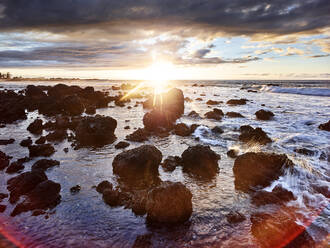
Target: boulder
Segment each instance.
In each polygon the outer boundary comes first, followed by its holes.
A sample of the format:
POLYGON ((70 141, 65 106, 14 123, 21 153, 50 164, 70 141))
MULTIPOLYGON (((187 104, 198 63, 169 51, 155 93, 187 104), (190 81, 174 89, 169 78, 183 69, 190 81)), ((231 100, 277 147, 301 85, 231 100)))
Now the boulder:
POLYGON ((59 193, 61 189, 61 185, 50 180, 47 180, 40 183, 32 190, 28 193, 27 192, 26 197, 23 202, 19 203, 15 208, 11 214, 11 216, 15 216, 21 213, 38 209, 47 209, 55 207, 60 202, 61 198, 60 194, 59 193))
POLYGON ((81 190, 81 186, 80 185, 76 185, 70 188, 71 195, 72 194, 76 194, 81 190))
POLYGON ((170 172, 174 171, 176 167, 181 165, 182 163, 182 159, 178 156, 170 156, 168 157, 163 161, 161 165, 164 170, 164 171, 169 172, 170 172))
POLYGON ((33 85, 28 85, 26 88, 25 92, 25 96, 29 98, 35 99, 39 99, 42 98, 47 97, 47 95, 40 87, 33 85))
POLYGON ((116 156, 113 161, 113 172, 118 176, 120 180, 128 186, 132 186, 145 188, 158 183, 159 181, 159 175, 158 168, 160 163, 162 159, 162 154, 155 146, 149 145, 144 145, 130 150, 124 151, 116 156))
POLYGON ((26 113, 25 110, 26 106, 24 102, 24 96, 18 94, 13 91, 0 91, 0 123, 3 124, 9 124, 14 122, 18 120, 23 120, 27 119, 26 113))
POLYGON ((183 171, 191 175, 204 178, 212 178, 219 172, 218 161, 222 158, 217 154, 212 150, 211 150, 209 146, 198 145, 187 148, 182 154, 183 171))
POLYGON ((35 141, 35 144, 44 144, 46 141, 46 137, 45 136, 41 136, 40 138, 35 141))
POLYGON ((87 106, 85 112, 86 114, 93 115, 96 113, 96 107, 93 105, 89 105, 91 106, 87 106))
POLYGON ((205 103, 208 105, 217 105, 223 102, 221 101, 209 100, 205 103))
POLYGON ((71 95, 64 98, 62 103, 63 105, 63 109, 67 115, 81 115, 84 111, 85 108, 84 105, 79 97, 75 95, 71 96, 71 95))
POLYGON ((41 156, 48 157, 52 155, 55 151, 54 147, 50 144, 41 144, 39 145, 32 145, 28 146, 29 152, 29 156, 32 157, 36 157, 41 156))
POLYGON ((187 125, 183 123, 179 123, 174 126, 174 131, 176 135, 183 136, 189 136, 191 133, 191 129, 187 125))
POLYGON ((97 185, 96 190, 97 192, 102 193, 104 193, 102 192, 106 189, 113 189, 113 186, 109 181, 105 180, 103 181, 97 185))
POLYGON ((205 114, 204 116, 208 119, 221 120, 224 114, 222 110, 220 109, 214 108, 213 110, 206 113, 205 114))
POLYGON ((194 111, 192 111, 187 115, 190 117, 197 118, 201 117, 200 116, 197 112, 193 110, 194 111))
POLYGON ((147 131, 143 128, 138 128, 137 130, 130 134, 126 136, 126 140, 137 142, 142 142, 148 140, 149 135, 150 135, 148 131, 147 131))
POLYGON ((262 120, 269 120, 273 118, 274 117, 274 113, 270 111, 268 111, 261 109, 262 110, 258 110, 255 114, 257 118, 257 119, 262 120))
POLYGON ((245 105, 248 100, 246 99, 231 99, 227 101, 227 104, 232 105, 245 105))
POLYGON ((43 130, 43 121, 40 119, 36 119, 28 126, 27 130, 33 134, 41 134, 43 130))
POLYGON ((86 117, 81 120, 78 125, 75 131, 76 135, 76 139, 79 146, 101 146, 113 143, 116 138, 114 132, 117 126, 117 122, 114 118, 103 116, 97 115, 94 117, 86 117))
POLYGON ((276 186, 271 192, 265 191, 259 191, 254 194, 252 198, 252 203, 257 206, 259 206, 269 204, 282 204, 289 201, 294 200, 296 199, 292 192, 287 190, 280 186, 276 186))
POLYGON ((243 118, 245 117, 241 114, 237 112, 227 112, 226 115, 227 117, 232 118, 243 118))
POLYGON ((60 165, 60 162, 56 160, 46 159, 43 159, 36 161, 32 166, 31 168, 33 172, 35 170, 40 170, 45 171, 50 168, 56 166, 60 165))
POLYGON ((175 122, 184 112, 184 96, 182 90, 174 88, 167 92, 160 95, 154 95, 147 100, 148 101, 144 103, 144 107, 152 108, 151 112, 145 114, 143 118, 143 123, 145 127, 148 131, 158 132, 158 131, 163 129, 168 130, 173 128, 175 122))
POLYGON ((236 158, 238 155, 238 151, 233 149, 231 149, 227 152, 227 156, 232 158, 236 158))
POLYGON ((0 151, 0 170, 2 170, 7 167, 8 167, 10 161, 10 157, 5 154, 4 152, 0 151))
POLYGON ((330 120, 326 123, 321 124, 317 127, 321 130, 328 131, 330 131, 330 120))
POLYGON ((181 223, 187 221, 190 217, 192 213, 192 195, 190 191, 181 183, 177 182, 177 183, 166 181, 159 186, 149 191, 147 196, 146 203, 147 221, 151 223, 155 223, 174 224, 181 223))
POLYGON ((121 201, 120 191, 119 191, 116 189, 111 188, 107 188, 105 189, 104 189, 102 193, 103 193, 103 198, 104 202, 110 206, 114 207, 119 206, 123 203, 121 201))
POLYGON ((273 153, 266 153, 260 152, 256 153, 252 152, 249 152, 244 154, 237 157, 234 164, 233 170, 235 178, 235 188, 246 192, 247 191, 257 186, 264 187, 269 186, 271 182, 277 179, 282 175, 284 170, 293 166, 292 161, 288 159, 286 155, 282 154, 280 155, 273 153))
POLYGON ((271 143, 272 141, 264 131, 260 128, 256 128, 254 129, 250 126, 243 126, 239 129, 241 130, 241 135, 239 136, 239 140, 246 143, 258 143, 262 145, 264 145, 268 143, 271 143))
POLYGON ((25 168, 22 161, 17 161, 13 162, 7 167, 6 172, 7 173, 9 174, 16 173, 24 169, 25 168))
POLYGON ((50 133, 46 135, 46 140, 50 142, 53 142, 58 141, 58 142, 62 141, 67 138, 67 131, 65 130, 60 129, 58 130, 53 131, 55 132, 50 132, 50 133))
POLYGON ((30 146, 33 142, 31 138, 32 137, 28 137, 28 138, 21 141, 20 144, 22 147, 26 147, 30 146))
POLYGON ((213 127, 211 130, 213 133, 220 134, 224 133, 223 129, 221 127, 217 126, 213 127))
POLYGON ((15 139, 11 139, 13 138, 9 139, 0 139, 0 145, 6 145, 13 144, 15 141, 15 139))
POLYGON ((119 142, 115 145, 116 150, 117 149, 122 149, 128 147, 130 144, 129 143, 124 141, 121 141, 119 142))
POLYGON ((21 195, 24 195, 32 190, 40 183, 48 179, 44 172, 39 170, 29 172, 25 172, 8 180, 7 184, 7 188, 10 193, 10 197, 9 200, 12 204, 13 203, 17 201, 21 195))

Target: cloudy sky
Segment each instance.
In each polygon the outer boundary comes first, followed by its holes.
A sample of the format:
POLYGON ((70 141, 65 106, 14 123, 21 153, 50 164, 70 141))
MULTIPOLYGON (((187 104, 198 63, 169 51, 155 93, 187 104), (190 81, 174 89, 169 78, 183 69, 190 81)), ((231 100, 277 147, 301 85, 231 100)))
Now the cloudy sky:
POLYGON ((165 61, 172 64, 174 68, 172 78, 181 79, 330 79, 330 0, 278 0, 274 1, 242 0, 68 0, 0 0, 0 71, 9 71, 16 75, 30 76, 98 78, 121 79, 142 79, 146 76, 145 69, 158 61, 165 61))

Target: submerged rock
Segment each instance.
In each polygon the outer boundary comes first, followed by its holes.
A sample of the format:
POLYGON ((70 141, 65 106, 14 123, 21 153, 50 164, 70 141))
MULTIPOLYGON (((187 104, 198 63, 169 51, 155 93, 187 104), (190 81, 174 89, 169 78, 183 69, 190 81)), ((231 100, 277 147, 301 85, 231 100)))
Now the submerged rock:
POLYGON ((274 113, 270 111, 268 111, 261 109, 262 110, 258 110, 255 114, 257 118, 257 119, 262 120, 269 120, 273 118, 274 117, 274 113))
POLYGON ((70 188, 70 190, 71 194, 75 194, 79 192, 81 190, 81 186, 80 185, 76 185, 70 188))
POLYGON ((313 156, 315 153, 316 152, 306 148, 297 148, 293 150, 296 151, 294 152, 301 154, 309 156, 313 156))
POLYGON ((285 189, 280 186, 276 186, 271 192, 265 191, 259 191, 254 194, 252 198, 252 203, 257 206, 259 206, 269 204, 281 204, 296 199, 292 192, 285 189))
POLYGON ((221 127, 217 126, 213 127, 211 130, 213 133, 220 134, 224 133, 223 129, 221 127))
POLYGON ((220 155, 216 154, 213 150, 211 150, 209 146, 198 145, 187 148, 182 154, 183 171, 189 174, 200 177, 205 178, 210 178, 216 175, 219 171, 218 162, 221 158, 220 155))
POLYGON ((330 131, 330 120, 326 123, 321 124, 317 127, 321 130, 328 131, 330 131))
POLYGON ((258 143, 262 145, 264 145, 268 143, 271 143, 272 141, 264 131, 260 128, 255 128, 255 129, 250 126, 243 126, 240 128, 241 134, 239 137, 239 140, 246 143, 258 143))
POLYGON ((270 185, 272 181, 273 181, 279 178, 279 176, 283 174, 283 170, 293 166, 292 161, 288 159, 286 155, 282 154, 280 155, 273 153, 266 153, 260 152, 256 153, 252 152, 249 152, 244 154, 237 157, 234 164, 233 170, 235 178, 235 188, 243 191, 247 191, 257 186, 265 187, 270 185))
POLYGON ((227 221, 230 223, 238 223, 243 221, 247 219, 246 218, 244 215, 237 211, 230 211, 230 213, 226 215, 227 221))
POLYGON ((146 206, 147 218, 148 222, 153 223, 163 223, 172 224, 181 223, 187 221, 190 217, 192 213, 192 195, 190 191, 183 184, 179 182, 175 183, 167 181, 157 187, 149 191, 146 201, 146 206))
POLYGON ((237 112, 227 112, 226 115, 227 116, 230 118, 243 118, 245 117, 241 114, 237 112))
POLYGON ((60 165, 60 162, 56 160, 46 159, 43 159, 36 161, 32 166, 31 168, 33 172, 35 170, 40 170, 45 171, 49 168, 60 165))
POLYGON ((40 183, 48 179, 44 172, 39 170, 29 172, 25 172, 19 175, 8 180, 7 184, 7 188, 10 193, 10 197, 9 200, 12 204, 13 203, 17 201, 21 195, 24 195, 29 192, 33 189, 40 183))
POLYGON ((304 247, 314 247, 314 243, 313 239, 309 236, 304 227, 297 224, 291 216, 285 215, 281 213, 282 212, 269 214, 267 213, 258 212, 253 214, 250 219, 252 224, 251 229, 252 234, 258 241, 261 247, 301 247, 300 245, 304 243, 304 247))
POLYGON ((117 122, 114 118, 103 116, 97 115, 94 117, 86 117, 81 120, 77 126, 75 131, 76 135, 76 139, 79 146, 101 146, 113 143, 116 138, 114 132, 117 126, 117 122))
POLYGON ((48 157, 52 155, 55 151, 54 147, 50 144, 42 144, 40 145, 32 145, 28 146, 29 152, 29 156, 32 157, 36 157, 41 156, 48 157))
POLYGON ((160 163, 162 159, 162 154, 155 146, 149 145, 142 145, 140 147, 125 151, 119 154, 114 158, 113 163, 113 170, 114 174, 118 175, 121 181, 128 186, 144 187, 148 187, 159 182, 159 175, 158 168, 160 163))
POLYGON ((32 190, 28 193, 27 192, 25 200, 17 205, 11 214, 11 216, 15 216, 23 212, 25 212, 38 209, 46 209, 55 207, 60 202, 61 198, 60 194, 59 193, 61 188, 60 184, 54 182, 50 180, 47 180, 40 183, 32 190))

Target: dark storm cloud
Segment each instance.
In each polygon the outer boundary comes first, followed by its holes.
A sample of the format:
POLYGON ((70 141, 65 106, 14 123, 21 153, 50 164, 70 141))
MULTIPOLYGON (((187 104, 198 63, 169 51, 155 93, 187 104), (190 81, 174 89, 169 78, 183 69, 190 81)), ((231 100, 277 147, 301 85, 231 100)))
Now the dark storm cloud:
POLYGON ((212 0, 144 0, 140 1, 132 0, 28 0, 2 0, 1 6, 0 25, 1 29, 34 28, 50 30, 62 27, 56 31, 70 30, 82 25, 91 26, 107 23, 112 24, 141 23, 141 28, 146 28, 151 25, 181 26, 190 25, 203 27, 215 31, 237 34, 251 34, 262 33, 285 34, 295 33, 303 31, 310 31, 330 26, 330 0, 281 0, 273 1, 243 0, 230 0, 226 1, 212 0))

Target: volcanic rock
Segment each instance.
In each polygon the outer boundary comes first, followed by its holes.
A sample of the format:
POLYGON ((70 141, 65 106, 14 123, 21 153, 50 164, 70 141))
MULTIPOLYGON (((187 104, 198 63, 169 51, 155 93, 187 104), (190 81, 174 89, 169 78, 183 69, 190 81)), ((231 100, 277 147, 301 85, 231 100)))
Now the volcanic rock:
POLYGON ((269 120, 273 118, 274 117, 274 113, 270 111, 268 111, 261 109, 262 110, 258 110, 255 114, 257 118, 257 119, 262 120, 269 120))
POLYGON ((29 156, 32 157, 42 156, 47 157, 51 156, 55 151, 54 147, 50 144, 43 144, 39 145, 31 145, 28 147, 29 151, 29 156))
POLYGON ((220 155, 216 154, 213 150, 211 150, 209 146, 198 145, 187 148, 182 154, 183 171, 189 174, 200 177, 205 178, 210 178, 216 175, 219 171, 218 162, 221 158, 220 155))
POLYGON ((257 186, 265 187, 270 185, 272 181, 273 181, 279 178, 279 176, 283 174, 283 170, 293 166, 292 161, 288 159, 286 155, 282 154, 280 155, 273 153, 266 153, 260 152, 256 153, 252 152, 249 152, 244 154, 237 157, 234 164, 233 170, 235 178, 235 188, 243 191, 247 191, 257 186))
POLYGON ((114 118, 97 115, 94 117, 86 117, 81 120, 78 125, 76 129, 76 139, 79 146, 101 146, 113 143, 115 139, 114 131, 117 126, 117 122, 114 118))
POLYGON ((172 224, 181 223, 187 221, 190 217, 192 213, 192 195, 190 191, 181 183, 177 182, 177 183, 166 181, 159 186, 149 191, 146 202, 147 220, 151 223, 159 223, 172 224))

